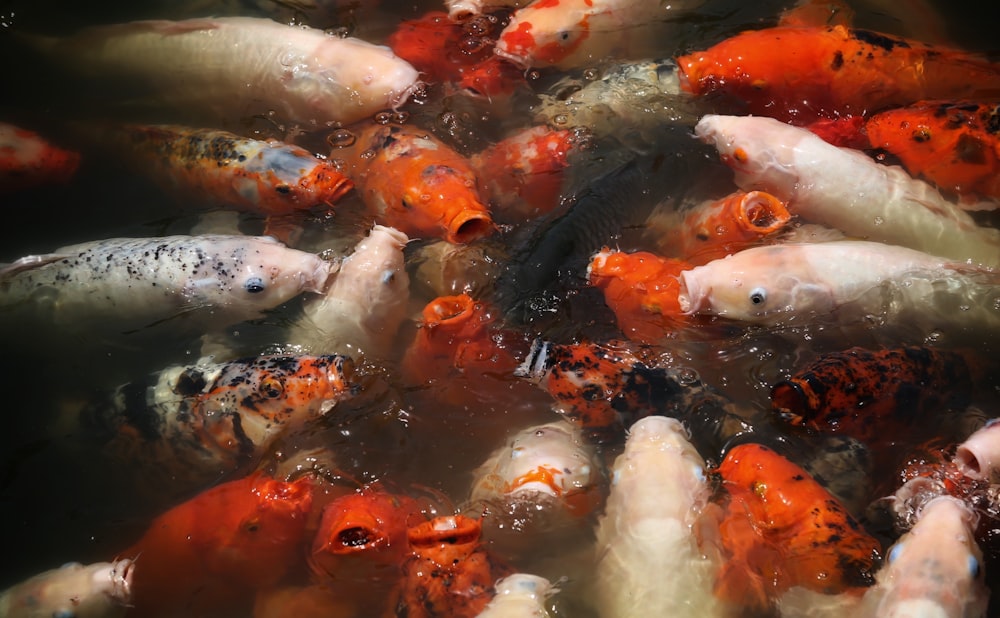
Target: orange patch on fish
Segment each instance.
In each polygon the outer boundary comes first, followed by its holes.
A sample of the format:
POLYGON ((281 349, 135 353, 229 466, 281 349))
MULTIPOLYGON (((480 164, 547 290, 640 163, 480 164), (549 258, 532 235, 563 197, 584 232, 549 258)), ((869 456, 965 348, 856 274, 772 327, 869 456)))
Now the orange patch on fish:
POLYGON ((59 184, 67 182, 75 175, 80 163, 80 157, 78 153, 60 148, 50 143, 35 132, 0 122, 0 192, 15 191, 51 184, 59 184))

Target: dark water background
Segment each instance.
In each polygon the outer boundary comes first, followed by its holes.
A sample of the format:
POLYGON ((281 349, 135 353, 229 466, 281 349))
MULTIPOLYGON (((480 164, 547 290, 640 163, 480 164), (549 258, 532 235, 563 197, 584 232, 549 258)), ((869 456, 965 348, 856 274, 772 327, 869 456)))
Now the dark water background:
MULTIPOLYGON (((4 394, 0 450, 0 587, 67 561, 89 562, 109 559, 135 539, 162 506, 125 481, 126 461, 117 466, 104 464, 75 427, 75 412, 92 396, 175 363, 195 362, 200 344, 196 333, 184 338, 162 333, 144 334, 126 345, 107 345, 86 335, 21 331, 16 324, 3 324, 0 388, 4 394)), ((460 502, 468 489, 469 473, 511 431, 552 418, 547 395, 521 383, 510 382, 508 396, 458 407, 438 406, 430 391, 396 389, 392 365, 382 368, 386 377, 366 399, 346 407, 342 421, 317 437, 336 450, 345 474, 360 480, 383 478, 430 487, 460 502)), ((178 209, 176 201, 110 161, 86 159, 73 183, 0 196, 0 263, 76 242, 122 236, 157 236, 187 232, 200 212, 178 209)), ((769 385, 812 354, 859 345, 921 343, 925 338, 902 325, 873 330, 807 329, 792 334, 733 330, 731 337, 677 347, 673 352, 700 373, 702 379, 734 399, 765 408, 769 385)), ((4 70, 0 99, 0 120, 18 121, 58 142, 65 121, 100 119, 102 110, 87 103, 98 96, 86 86, 58 76, 8 40, 0 39, 4 70)), ((933 3, 930 12, 922 5, 884 2, 885 6, 857 5, 857 25, 904 36, 933 31, 965 48, 1000 57, 995 28, 1000 9, 969 2, 933 3)), ((172 2, 32 2, 0 1, 1 38, 13 31, 65 33, 85 25, 159 17, 182 18, 172 2)), ((743 29, 766 25, 784 5, 780 2, 709 1, 696 16, 684 21, 680 36, 664 46, 662 57, 701 48, 743 29)), ((442 8, 439 3, 382 1, 380 8, 352 17, 325 15, 315 27, 338 28, 373 42, 382 42, 398 21, 442 8)), ((318 235, 350 247, 368 225, 363 217, 346 215, 311 222, 318 235)), ((954 345, 970 345, 995 358, 1000 350, 1000 334, 971 328, 932 334, 931 339, 954 345)), ((247 339, 278 337, 283 321, 295 316, 295 300, 263 322, 238 328, 247 339)), ((585 331, 608 313, 578 314, 559 312, 567 336, 585 331)), ((258 119, 245 121, 249 133, 282 137, 283 129, 258 119)), ((432 296, 416 284, 411 302, 415 314, 432 296)), ((414 335, 412 320, 399 333, 400 353, 414 335)), ((256 234, 262 222, 246 215, 243 230, 256 234)), ((988 415, 996 417, 996 398, 981 402, 988 415)), ((337 208, 347 211, 358 198, 352 197, 337 208)), ((1000 564, 987 564, 987 575, 1000 571, 1000 564)), ((611 445, 605 454, 610 460, 621 445, 611 445)), ((553 76, 542 70, 537 85, 553 76)), ((560 576, 559 567, 550 567, 553 578, 560 576)), ((540 554, 559 549, 545 546, 540 554)))

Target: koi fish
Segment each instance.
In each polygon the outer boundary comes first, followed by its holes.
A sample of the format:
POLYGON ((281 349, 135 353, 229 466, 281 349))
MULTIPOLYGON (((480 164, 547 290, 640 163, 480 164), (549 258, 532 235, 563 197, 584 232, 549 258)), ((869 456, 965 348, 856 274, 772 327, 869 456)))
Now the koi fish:
POLYGON ((997 104, 968 101, 924 101, 906 107, 888 110, 872 115, 864 124, 864 131, 872 148, 885 150, 895 156, 910 173, 933 184, 945 193, 955 194, 965 202, 978 202, 982 199, 1000 201, 1000 148, 997 133, 1000 128, 1000 117, 997 104))
POLYGON ((170 367, 152 376, 150 382, 132 382, 119 387, 110 397, 91 402, 81 413, 81 419, 96 438, 106 440, 102 450, 107 456, 127 462, 144 484, 152 484, 160 493, 171 487, 185 492, 258 460, 280 438, 327 414, 335 405, 352 395, 353 362, 345 356, 277 356, 264 356, 221 363, 170 367))
POLYGON ((808 221, 839 229, 850 236, 908 247, 936 255, 991 266, 1000 266, 1000 230, 980 226, 961 208, 945 199, 929 184, 912 178, 899 167, 882 165, 863 153, 830 145, 808 130, 791 126, 771 118, 707 115, 696 125, 695 133, 703 141, 715 145, 725 163, 734 170, 736 183, 742 190, 766 190, 785 202, 790 212, 808 221), (851 178, 851 183, 844 183, 843 178, 851 178))
POLYGON ((290 483, 272 479, 258 473, 204 490, 193 498, 157 516, 138 541, 121 554, 141 556, 142 563, 134 575, 132 612, 144 616, 204 615, 219 612, 249 615, 255 589, 277 584, 299 559, 313 497, 313 483, 307 476, 290 483))
POLYGON ((924 346, 909 346, 872 351, 857 347, 823 355, 772 387, 770 394, 772 409, 796 424, 806 423, 823 431, 846 434, 867 443, 896 429, 910 428, 927 413, 938 412, 941 408, 959 405, 964 408, 977 380, 976 364, 971 356, 956 351, 938 350, 924 346))
POLYGON ((348 163, 348 172, 367 207, 381 224, 395 227, 412 238, 439 237, 454 243, 468 243, 492 233, 495 228, 489 210, 481 199, 478 179, 468 160, 428 132, 406 126, 370 124, 358 130, 354 145, 341 152, 335 152, 330 156, 345 158, 348 163))
POLYGON ((579 427, 564 420, 529 427, 516 433, 502 446, 498 448, 473 473, 474 481, 469 500, 491 502, 518 501, 531 502, 540 510, 548 506, 564 509, 578 516, 585 516, 596 508, 600 500, 600 465, 593 447, 586 442, 579 427))
POLYGON ((135 84, 138 91, 128 98, 170 110, 184 110, 224 121, 237 113, 245 115, 273 113, 277 118, 290 122, 322 126, 332 122, 351 123, 369 117, 382 109, 399 107, 419 86, 417 70, 386 47, 358 39, 332 36, 319 29, 289 25, 258 17, 220 17, 175 21, 153 20, 87 28, 64 38, 29 36, 26 41, 59 66, 91 84, 93 90, 101 90, 95 84, 108 84, 109 92, 121 92, 114 85, 135 84))
POLYGON ((365 357, 386 358, 390 355, 396 333, 406 316, 409 297, 409 277, 405 268, 403 250, 408 240, 405 234, 391 227, 375 225, 368 234, 341 263, 338 272, 323 294, 311 297, 302 303, 302 313, 291 326, 284 340, 289 344, 320 353, 340 353, 349 355, 359 363, 365 357))
POLYGON ((726 616, 724 605, 713 595, 712 586, 715 573, 721 565, 718 548, 701 544, 698 538, 700 526, 710 526, 710 516, 703 517, 711 495, 705 463, 689 440, 687 429, 676 419, 652 415, 638 421, 630 428, 624 451, 614 462, 611 490, 596 532, 595 594, 600 616, 726 616), (671 578, 664 578, 663 573, 672 573, 671 578))
POLYGON ((648 53, 660 23, 671 20, 704 4, 702 0, 688 0, 677 3, 664 4, 654 0, 537 0, 527 6, 516 10, 497 41, 494 51, 499 56, 521 67, 541 67, 554 66, 563 70, 598 62, 612 56, 638 58, 648 53))
POLYGON ((973 534, 977 524, 977 515, 969 506, 954 498, 943 496, 928 501, 920 510, 914 527, 900 538, 888 552, 886 565, 877 572, 874 585, 865 593, 862 606, 856 614, 864 617, 911 616, 986 617, 990 592, 984 582, 984 566, 983 555, 973 534))
POLYGON ((302 293, 323 291, 334 267, 315 254, 289 248, 272 238, 231 235, 201 235, 151 238, 115 238, 62 247, 51 254, 26 256, 0 270, 0 307, 9 312, 25 311, 61 326, 90 327, 102 320, 110 327, 124 333, 182 316, 220 326, 252 319, 302 293))
POLYGON ((118 128, 103 129, 99 135, 118 150, 126 163, 158 184, 183 196, 230 204, 244 210, 269 215, 285 215, 323 205, 331 207, 353 188, 353 183, 328 161, 318 158, 304 148, 287 143, 249 139, 225 131, 192 128, 175 125, 126 125, 118 128))
POLYGON ((496 214, 511 222, 531 220, 551 211, 559 205, 559 198, 563 184, 563 170, 569 165, 568 156, 577 142, 575 134, 568 130, 554 130, 544 126, 536 126, 520 130, 472 156, 471 161, 485 190, 492 198, 496 214))
POLYGON ((834 317, 841 320, 853 319, 858 314, 899 314, 909 302, 922 303, 922 309, 929 311, 934 291, 934 281, 953 288, 948 292, 962 297, 978 284, 974 276, 978 271, 952 261, 902 247, 873 242, 844 240, 819 243, 791 243, 750 248, 680 273, 681 287, 678 298, 681 310, 689 314, 709 314, 746 322, 774 324, 834 317), (881 292, 904 296, 907 302, 894 302, 881 292))
POLYGON ((834 26, 784 26, 748 31, 729 38, 708 49, 679 56, 677 62, 681 72, 681 88, 694 94, 723 93, 738 100, 749 114, 770 116, 802 125, 820 118, 835 118, 846 115, 863 115, 922 100, 986 97, 1000 95, 1000 67, 978 55, 955 49, 934 46, 873 31, 834 26))
POLYGON ((36 133, 4 122, 0 122, 0 191, 16 191, 48 184, 68 182, 76 173, 80 160, 79 153, 61 148, 54 145, 36 133))
POLYGON ((502 9, 515 9, 523 7, 529 4, 533 0, 445 0, 445 5, 448 10, 448 17, 452 20, 458 22, 464 22, 477 16, 486 13, 492 13, 502 9))
POLYGON ((496 594, 477 618, 550 618, 551 615, 545 605, 549 597, 558 592, 549 580, 539 576, 523 573, 514 573, 498 581, 495 586, 496 594))
POLYGON ((403 567, 404 577, 394 596, 392 615, 409 618, 451 617, 458 618, 471 618, 480 615, 494 595, 494 582, 512 573, 510 568, 490 555, 481 542, 481 521, 461 515, 439 516, 411 527, 407 535, 412 554, 403 567))
POLYGON ((984 480, 994 484, 1000 482, 1000 422, 992 420, 987 422, 985 426, 976 431, 958 446, 954 458, 954 462, 961 473, 967 477, 976 480, 984 480))
POLYGON ((748 443, 731 448, 717 470, 729 495, 725 517, 720 526, 721 541, 727 556, 718 574, 715 591, 718 598, 765 610, 782 593, 797 585, 830 596, 845 592, 858 595, 873 582, 875 569, 880 557, 880 544, 855 521, 837 499, 797 465, 763 445, 748 443))
POLYGON ((628 339, 649 343, 660 341, 669 333, 686 326, 690 319, 680 308, 678 296, 680 288, 679 275, 692 267, 689 263, 678 259, 664 258, 649 252, 627 253, 606 248, 594 255, 587 269, 587 276, 590 284, 601 289, 606 303, 614 312, 619 327, 628 339))
POLYGON ((78 618, 113 618, 123 616, 131 602, 135 562, 129 558, 86 565, 78 563, 69 563, 59 568, 43 572, 0 592, 0 616, 7 618, 36 618, 66 616, 78 618))

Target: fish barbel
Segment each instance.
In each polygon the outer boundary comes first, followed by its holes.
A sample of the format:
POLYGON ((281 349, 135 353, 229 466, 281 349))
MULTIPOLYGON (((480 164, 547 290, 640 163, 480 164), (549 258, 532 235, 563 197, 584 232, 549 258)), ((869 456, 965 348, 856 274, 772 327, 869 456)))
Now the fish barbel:
POLYGON ((212 325, 223 326, 254 318, 304 292, 322 293, 334 266, 314 254, 286 247, 273 238, 232 235, 177 236, 148 238, 115 238, 62 247, 51 254, 26 256, 0 270, 0 309, 9 313, 29 311, 32 317, 40 317, 62 326, 86 326, 103 321, 119 332, 128 332, 181 316, 208 321, 212 325))
POLYGON ((27 37, 44 54, 79 77, 97 83, 141 83, 140 101, 152 99, 156 107, 206 113, 214 119, 230 119, 234 112, 244 115, 270 112, 287 121, 323 127, 332 122, 350 123, 361 120, 380 110, 401 105, 418 87, 418 73, 410 64, 394 55, 389 48, 357 39, 332 36, 319 29, 286 25, 264 18, 242 17, 219 17, 175 21, 153 20, 87 28, 65 38, 27 37))
POLYGON ((706 115, 696 124, 695 133, 702 141, 715 145, 724 162, 735 171, 735 182, 741 189, 766 191, 785 201, 789 211, 808 221, 836 228, 851 236, 903 246, 962 261, 968 260, 986 266, 1000 266, 1000 230, 980 226, 959 206, 948 201, 929 184, 912 178, 901 167, 881 165, 860 151, 833 146, 809 131, 767 117, 706 115))
POLYGON ((70 563, 34 576, 0 593, 0 616, 7 618, 48 618, 66 616, 77 618, 115 618, 123 616, 132 598, 132 584, 135 562, 130 559, 121 559, 113 562, 101 562, 88 565, 70 563))

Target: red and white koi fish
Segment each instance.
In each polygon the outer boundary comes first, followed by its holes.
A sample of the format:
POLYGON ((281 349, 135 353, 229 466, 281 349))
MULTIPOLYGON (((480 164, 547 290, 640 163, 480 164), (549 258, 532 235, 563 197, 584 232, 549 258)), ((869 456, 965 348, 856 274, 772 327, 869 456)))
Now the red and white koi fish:
POLYGON ((0 122, 0 191, 5 192, 25 189, 53 183, 66 183, 76 174, 81 156, 76 152, 57 147, 36 133, 4 122, 0 122))
POLYGON ((153 20, 87 28, 64 38, 27 37, 28 41, 61 66, 96 84, 140 83, 143 89, 133 97, 162 109, 184 110, 216 120, 231 119, 234 113, 245 115, 272 113, 286 121, 323 127, 332 122, 351 123, 369 117, 381 110, 401 105, 419 86, 417 70, 386 47, 351 38, 341 38, 317 29, 279 23, 265 18, 241 17, 220 17, 175 21, 153 20))
POLYGON ((706 115, 696 124, 695 133, 702 141, 715 145, 723 160, 734 170, 736 184, 745 191, 764 190, 783 200, 791 213, 809 221, 838 229, 853 237, 904 246, 961 261, 969 260, 987 266, 1000 266, 1000 230, 980 226, 959 206, 948 201, 929 184, 914 179, 900 167, 881 165, 862 152, 833 146, 809 131, 767 117, 706 115))
POLYGON ((136 566, 135 561, 127 558, 109 562, 102 562, 88 565, 69 563, 61 567, 38 574, 0 593, 0 616, 7 618, 43 618, 65 616, 77 618, 121 618, 132 601, 132 584, 136 566))

